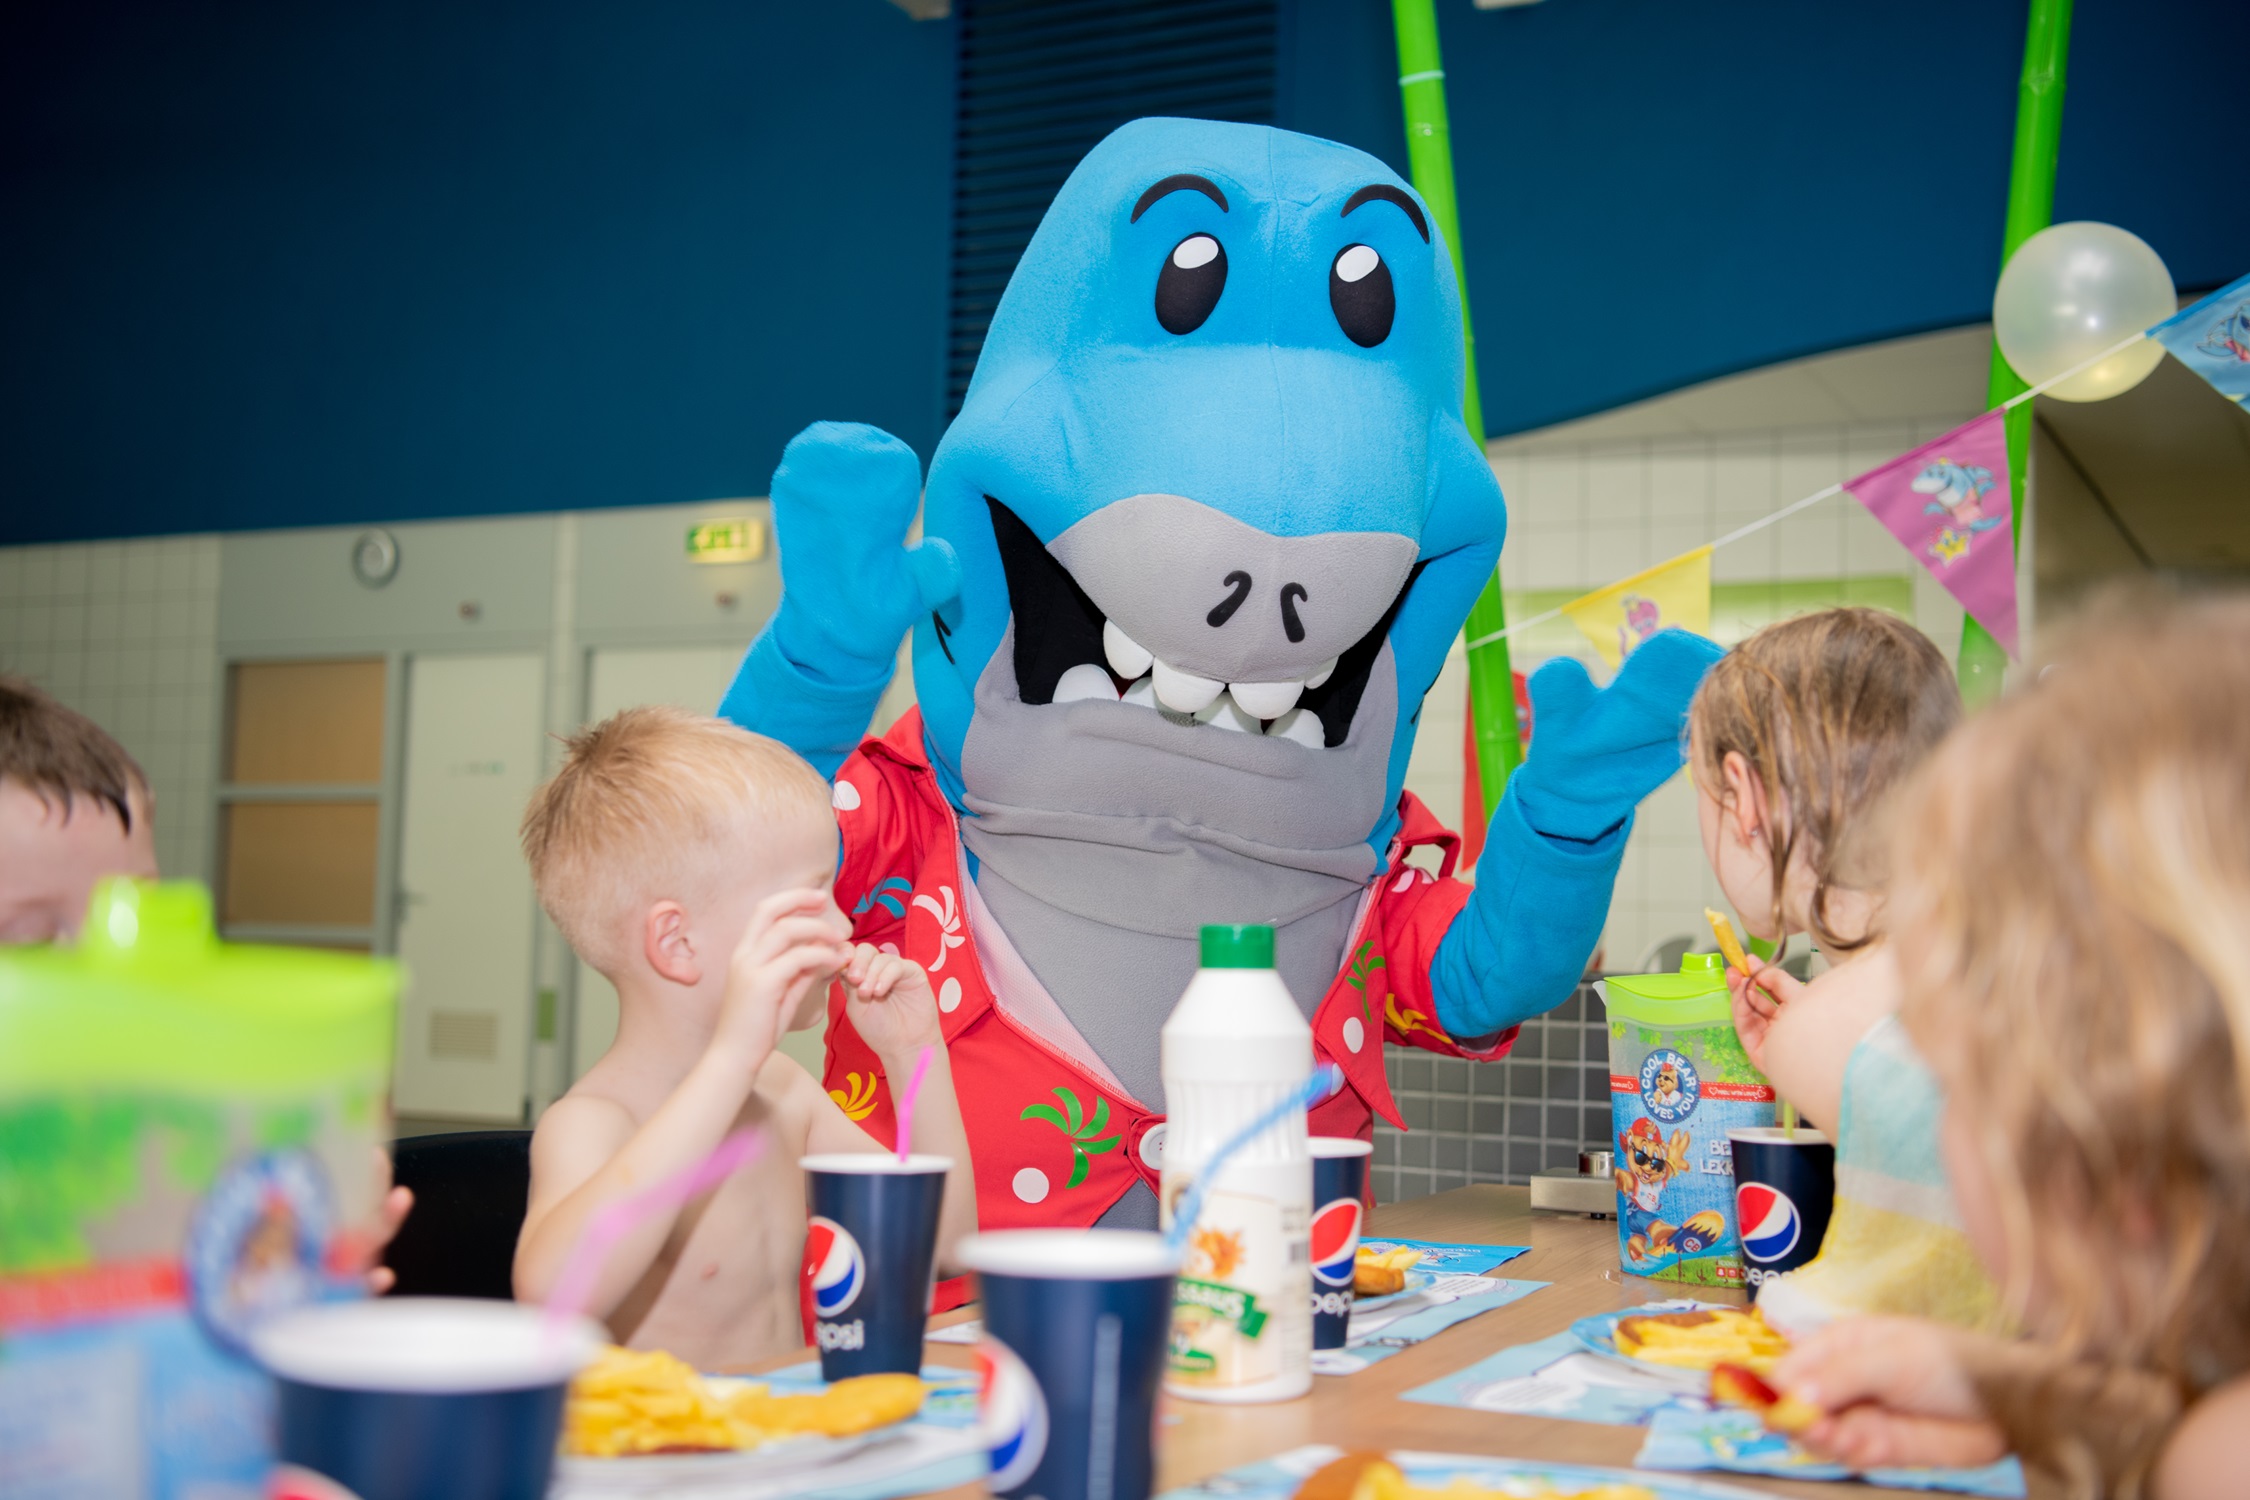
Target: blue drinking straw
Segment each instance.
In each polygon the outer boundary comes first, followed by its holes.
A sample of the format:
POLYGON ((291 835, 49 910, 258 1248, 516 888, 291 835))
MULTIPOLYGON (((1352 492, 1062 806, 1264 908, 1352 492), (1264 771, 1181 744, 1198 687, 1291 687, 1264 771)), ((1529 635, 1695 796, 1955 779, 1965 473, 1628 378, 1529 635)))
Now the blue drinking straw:
POLYGON ((1223 1142, 1201 1168, 1176 1209, 1174 1223, 1164 1239, 1167 1251, 1176 1258, 1183 1252, 1188 1235, 1198 1217, 1209 1184, 1217 1178, 1230 1159, 1260 1135, 1286 1120, 1293 1113, 1306 1110, 1343 1084, 1342 1070, 1330 1063, 1317 1068, 1302 1085, 1223 1142))

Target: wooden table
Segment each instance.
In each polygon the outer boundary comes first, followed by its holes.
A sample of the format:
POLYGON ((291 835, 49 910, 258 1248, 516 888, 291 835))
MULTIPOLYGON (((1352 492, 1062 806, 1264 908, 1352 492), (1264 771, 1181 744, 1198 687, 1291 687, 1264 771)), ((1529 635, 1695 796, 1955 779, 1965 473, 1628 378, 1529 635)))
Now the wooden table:
MULTIPOLYGON (((1532 1212, 1526 1187, 1473 1186, 1375 1210, 1368 1222, 1368 1236, 1531 1246, 1530 1251, 1498 1268, 1494 1275, 1552 1283, 1515 1303, 1490 1311, 1347 1377, 1318 1377, 1309 1396, 1272 1405, 1226 1406, 1164 1398, 1157 1488, 1166 1490, 1309 1443, 1372 1449, 1404 1448, 1629 1467, 1644 1438, 1642 1429, 1475 1411, 1399 1400, 1399 1393, 1429 1383, 1503 1349, 1559 1333, 1580 1317, 1690 1292, 1707 1300, 1741 1302, 1742 1294, 1628 1277, 1620 1274, 1615 1221, 1532 1212)), ((1768 1480, 1713 1472, 1695 1477, 1775 1494, 1840 1500, 1845 1496, 1903 1493, 1849 1483, 1768 1480)), ((926 1351, 932 1362, 966 1367, 971 1355, 962 1346, 931 1344, 926 1351)), ((977 1316, 973 1306, 938 1318, 941 1325, 977 1316)), ((967 1500, 982 1489, 964 1488, 945 1495, 967 1500)))

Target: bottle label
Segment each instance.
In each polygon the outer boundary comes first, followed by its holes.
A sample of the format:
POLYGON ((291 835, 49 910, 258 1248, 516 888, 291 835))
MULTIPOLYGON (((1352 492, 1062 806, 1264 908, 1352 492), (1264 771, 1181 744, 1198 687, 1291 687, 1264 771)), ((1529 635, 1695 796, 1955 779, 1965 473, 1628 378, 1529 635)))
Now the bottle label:
POLYGON ((1240 1388, 1275 1379, 1309 1359, 1310 1331, 1309 1217, 1303 1206, 1246 1191, 1213 1191, 1207 1196, 1188 1240, 1185 1262, 1176 1285, 1168 1365, 1172 1382, 1201 1389, 1240 1388))

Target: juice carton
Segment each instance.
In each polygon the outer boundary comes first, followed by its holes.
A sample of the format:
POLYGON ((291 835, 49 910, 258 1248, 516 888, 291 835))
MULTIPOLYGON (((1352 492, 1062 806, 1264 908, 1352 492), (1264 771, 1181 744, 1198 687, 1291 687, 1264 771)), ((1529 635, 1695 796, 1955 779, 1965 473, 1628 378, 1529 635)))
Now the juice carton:
POLYGON ((396 972, 390 962, 330 953, 219 944, 202 887, 115 879, 101 885, 76 946, 0 948, 0 1490, 15 1500, 88 1495, 220 1500, 263 1495, 272 1453, 272 1384, 245 1355, 247 1332, 268 1314, 315 1300, 365 1295, 362 1268, 378 1210, 375 1150, 385 1138, 396 972))
POLYGON ((1609 1022, 1612 1108, 1621 1264, 1628 1274, 1703 1285, 1743 1285, 1729 1130, 1773 1124, 1776 1094, 1745 1054, 1733 1027, 1720 954, 1689 953, 1677 974, 1611 976, 1601 981, 1609 1022))

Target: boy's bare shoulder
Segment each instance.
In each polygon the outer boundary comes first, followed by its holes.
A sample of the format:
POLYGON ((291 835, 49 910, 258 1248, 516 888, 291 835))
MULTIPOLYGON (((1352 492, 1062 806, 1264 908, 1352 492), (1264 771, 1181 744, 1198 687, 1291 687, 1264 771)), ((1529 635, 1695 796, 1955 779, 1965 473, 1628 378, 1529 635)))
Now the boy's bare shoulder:
POLYGON ((596 1169, 630 1139, 641 1123, 625 1103, 598 1090, 585 1088, 583 1082, 553 1102, 541 1115, 533 1133, 531 1149, 535 1178, 543 1169, 566 1168, 593 1158, 587 1172, 596 1169))

